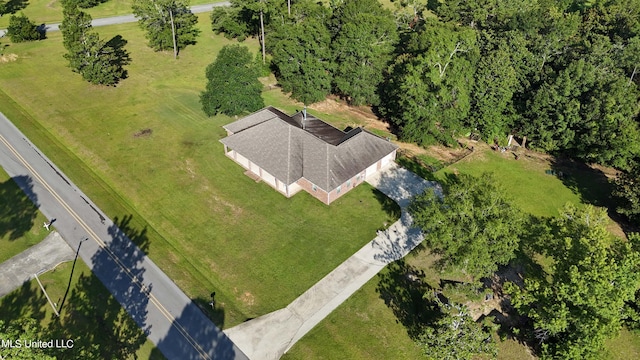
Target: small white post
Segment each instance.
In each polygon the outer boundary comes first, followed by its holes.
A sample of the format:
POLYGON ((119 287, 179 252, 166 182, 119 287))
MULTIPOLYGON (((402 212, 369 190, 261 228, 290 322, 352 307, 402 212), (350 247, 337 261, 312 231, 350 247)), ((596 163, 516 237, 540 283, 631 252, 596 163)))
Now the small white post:
POLYGON ((39 279, 36 273, 34 276, 36 279, 39 285, 46 297, 53 310, 57 317, 59 317, 59 313, 54 305, 50 299, 47 293, 39 279))

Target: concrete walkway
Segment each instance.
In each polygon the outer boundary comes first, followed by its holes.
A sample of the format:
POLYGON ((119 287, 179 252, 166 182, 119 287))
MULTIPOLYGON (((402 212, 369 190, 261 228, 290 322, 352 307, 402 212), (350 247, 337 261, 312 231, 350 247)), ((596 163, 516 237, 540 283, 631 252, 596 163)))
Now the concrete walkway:
POLYGON ((386 265, 405 256, 424 239, 419 230, 411 227, 411 218, 406 209, 412 197, 422 192, 428 187, 438 185, 426 181, 407 170, 394 164, 366 180, 402 206, 402 214, 400 219, 353 255, 285 308, 265 315, 224 331, 231 340, 252 360, 271 360, 278 359, 309 331, 356 291, 377 274, 386 265))
POLYGON ((0 298, 23 285, 24 282, 28 281, 36 274, 53 269, 54 267, 63 262, 74 260, 75 253, 58 233, 54 231, 47 236, 44 240, 15 256, 0 264, 0 275, 0 298))

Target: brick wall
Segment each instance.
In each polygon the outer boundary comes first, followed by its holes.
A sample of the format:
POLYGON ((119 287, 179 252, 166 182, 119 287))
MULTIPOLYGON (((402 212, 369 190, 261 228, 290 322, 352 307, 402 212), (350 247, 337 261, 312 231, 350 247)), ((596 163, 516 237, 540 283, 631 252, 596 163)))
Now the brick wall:
POLYGON ((327 192, 318 187, 317 186, 315 190, 313 189, 314 185, 314 184, 304 178, 300 178, 296 183, 304 190, 319 200, 328 205, 329 203, 327 199, 327 192))

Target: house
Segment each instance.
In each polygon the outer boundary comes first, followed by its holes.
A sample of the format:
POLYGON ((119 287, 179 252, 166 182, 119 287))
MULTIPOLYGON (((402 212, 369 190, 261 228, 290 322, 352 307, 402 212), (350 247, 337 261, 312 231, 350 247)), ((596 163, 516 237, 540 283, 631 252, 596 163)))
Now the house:
POLYGON ((306 191, 324 203, 329 204, 393 161, 398 147, 389 141, 360 128, 342 131, 303 111, 290 116, 270 106, 224 126, 228 136, 220 140, 224 145, 225 154, 247 170, 247 174, 260 179, 289 198, 301 190, 306 191))

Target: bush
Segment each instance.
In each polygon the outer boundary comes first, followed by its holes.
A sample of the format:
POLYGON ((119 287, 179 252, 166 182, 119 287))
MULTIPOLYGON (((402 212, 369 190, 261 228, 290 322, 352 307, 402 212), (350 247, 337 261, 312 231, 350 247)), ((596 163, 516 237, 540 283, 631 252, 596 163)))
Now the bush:
POLYGON ((45 31, 43 27, 38 26, 25 15, 22 14, 18 16, 14 15, 10 17, 9 25, 7 29, 7 34, 10 38, 12 42, 23 42, 45 39, 45 31))

